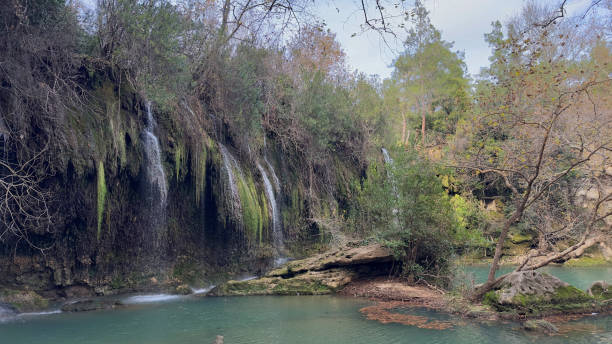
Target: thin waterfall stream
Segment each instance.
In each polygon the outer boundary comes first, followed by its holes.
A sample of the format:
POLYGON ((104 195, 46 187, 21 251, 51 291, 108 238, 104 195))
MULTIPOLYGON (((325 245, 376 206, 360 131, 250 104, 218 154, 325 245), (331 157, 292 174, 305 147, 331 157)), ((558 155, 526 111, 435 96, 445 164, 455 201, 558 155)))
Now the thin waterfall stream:
POLYGON ((265 170, 258 162, 257 167, 261 174, 264 182, 265 189, 266 195, 270 204, 271 209, 272 213, 273 233, 274 247, 278 250, 282 249, 283 245, 283 235, 281 226, 280 221, 280 215, 278 209, 278 204, 275 195, 275 191, 265 170))
POLYGON ((143 135, 146 161, 146 174, 149 184, 155 189, 158 196, 159 204, 161 209, 164 209, 166 204, 168 188, 165 174, 161 160, 161 152, 158 138, 154 133, 156 123, 153 117, 151 109, 151 103, 150 101, 146 103, 147 122, 143 135))
POLYGON ((240 167, 235 159, 223 144, 219 143, 219 149, 222 156, 223 163, 223 167, 226 172, 227 176, 230 195, 229 202, 229 207, 231 212, 236 218, 238 223, 241 223, 242 219, 241 212, 241 203, 237 185, 234 173, 234 167, 240 173, 240 167))

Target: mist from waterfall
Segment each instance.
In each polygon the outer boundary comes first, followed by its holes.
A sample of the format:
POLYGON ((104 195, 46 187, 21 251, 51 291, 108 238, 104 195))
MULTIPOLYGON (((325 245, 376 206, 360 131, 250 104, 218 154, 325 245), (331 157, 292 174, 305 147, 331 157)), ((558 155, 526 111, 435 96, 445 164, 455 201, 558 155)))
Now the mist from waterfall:
POLYGON ((276 200, 275 191, 265 170, 258 162, 257 167, 261 174, 264 182, 265 190, 268 201, 269 201, 272 213, 273 235, 274 245, 277 250, 282 248, 284 240, 281 226, 279 210, 278 204, 276 200))
POLYGON ((146 105, 147 121, 143 137, 144 141, 146 168, 146 174, 149 184, 155 189, 159 197, 159 204, 162 209, 165 208, 167 197, 168 188, 165 174, 161 160, 161 152, 158 138, 154 133, 156 123, 153 117, 151 109, 151 102, 147 102, 146 105))

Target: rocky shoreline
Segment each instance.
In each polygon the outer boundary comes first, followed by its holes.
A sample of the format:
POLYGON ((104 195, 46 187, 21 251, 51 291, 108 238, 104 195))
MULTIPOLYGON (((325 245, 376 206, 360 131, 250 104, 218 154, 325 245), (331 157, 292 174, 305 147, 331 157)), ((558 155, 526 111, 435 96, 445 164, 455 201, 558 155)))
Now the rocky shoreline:
MULTIPOLYGON (((404 308, 426 308, 480 321, 501 321, 508 320, 522 322, 525 329, 552 332, 557 324, 587 316, 612 314, 612 287, 604 282, 596 282, 586 293, 548 274, 530 271, 511 274, 486 294, 481 303, 471 302, 458 293, 446 291, 433 286, 408 284, 405 280, 393 277, 391 273, 397 262, 389 250, 377 244, 360 245, 353 244, 304 259, 292 261, 259 277, 245 280, 231 280, 209 290, 202 289, 196 296, 296 295, 312 295, 337 294, 342 296, 366 298, 377 303, 360 310, 368 319, 412 325, 427 328, 446 328, 446 323, 431 323, 418 317, 399 314, 393 310, 404 308)), ((91 297, 88 292, 75 289, 62 300, 55 300, 59 310, 66 312, 75 312, 117 308, 127 306, 118 295, 107 297, 91 297)), ((32 291, 2 296, 0 307, 0 318, 48 308, 49 302, 32 291)), ((185 285, 180 285, 164 294, 168 297, 193 294, 193 290, 185 285)), ((159 290, 148 290, 145 292, 159 292, 159 290)))

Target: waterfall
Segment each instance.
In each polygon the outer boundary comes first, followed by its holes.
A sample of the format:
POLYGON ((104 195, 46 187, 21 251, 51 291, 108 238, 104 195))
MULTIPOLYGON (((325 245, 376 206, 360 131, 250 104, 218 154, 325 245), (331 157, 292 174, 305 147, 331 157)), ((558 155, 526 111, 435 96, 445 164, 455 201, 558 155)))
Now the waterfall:
POLYGON ((261 174, 264 182, 265 190, 272 212, 273 234, 273 238, 276 249, 280 249, 283 245, 283 235, 281 226, 280 221, 280 216, 274 190, 266 172, 258 162, 257 167, 261 174))
POLYGON ((273 167, 268 160, 267 156, 267 152, 266 139, 264 135, 264 151, 263 158, 264 156, 264 161, 266 164, 272 175, 273 180, 274 182, 274 186, 277 193, 280 193, 280 181, 276 174, 274 169, 273 167))
POLYGON ((227 149, 223 144, 219 143, 219 149, 222 156, 223 163, 223 167, 226 172, 227 176, 230 195, 229 199, 230 203, 228 204, 233 215, 237 218, 237 222, 241 223, 242 218, 241 209, 240 196, 238 190, 236 181, 233 169, 235 168, 240 174, 240 168, 236 160, 227 149))
POLYGON ((147 123, 143 134, 147 168, 146 172, 148 180, 151 186, 155 187, 157 190, 161 207, 164 208, 166 203, 167 195, 167 184, 165 175, 161 160, 161 154, 158 137, 153 133, 156 126, 156 123, 152 115, 151 106, 151 102, 146 102, 147 123))
POLYGON ((274 169, 273 167, 268 160, 265 154, 264 157, 264 161, 266 164, 271 173, 274 183, 274 188, 277 193, 280 193, 280 181, 276 174, 274 169))
MULTIPOLYGON (((400 197, 397 188, 395 177, 390 170, 391 169, 387 169, 387 178, 389 178, 391 182, 391 184, 392 190, 397 201, 400 197)), ((392 167, 394 162, 389 153, 383 146, 381 149, 384 159, 385 163, 390 167, 392 167)), ((393 215, 394 213, 397 217, 398 212, 398 208, 394 208, 393 211, 393 215)), ((398 223, 398 220, 396 216, 395 222, 398 223)))
POLYGON ((384 148, 385 147, 381 148, 381 152, 382 151, 385 163, 391 165, 393 164, 393 160, 390 156, 387 150, 384 148))

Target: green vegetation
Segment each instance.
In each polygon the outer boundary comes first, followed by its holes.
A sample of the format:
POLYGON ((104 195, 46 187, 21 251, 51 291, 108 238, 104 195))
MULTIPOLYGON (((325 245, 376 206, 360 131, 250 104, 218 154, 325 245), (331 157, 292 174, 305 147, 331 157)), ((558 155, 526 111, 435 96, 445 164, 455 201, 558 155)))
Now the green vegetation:
MULTIPOLYGON (((365 236, 373 236, 392 249, 395 255, 404 262, 403 273, 419 278, 429 275, 443 276, 448 274, 449 263, 453 252, 453 237, 464 235, 464 227, 458 222, 450 198, 443 188, 441 181, 436 175, 436 166, 420 158, 415 152, 397 150, 393 163, 382 166, 374 163, 369 166, 367 178, 361 184, 356 185, 357 192, 354 205, 349 214, 352 227, 365 236)), ((439 279, 438 283, 445 283, 439 279)))
MULTIPOLYGON (((1 243, 8 247, 26 243, 64 265, 65 272, 89 269, 91 283, 117 284, 111 279, 132 269, 154 270, 142 252, 167 260, 158 269, 175 268, 175 277, 192 280, 195 269, 175 263, 183 256, 211 261, 209 268, 259 269, 272 258, 270 208, 254 165, 274 166, 279 181, 277 197, 287 252, 294 256, 350 242, 381 242, 403 262, 394 272, 414 280, 425 279, 443 286, 449 285, 451 259, 458 255, 492 258, 490 279, 479 292, 492 303, 494 295, 488 294, 502 256, 523 255, 536 248, 540 257, 529 257, 521 269, 534 269, 578 255, 604 239, 608 240, 610 136, 612 49, 601 14, 585 14, 585 18, 552 18, 560 9, 530 3, 504 26, 496 21, 484 39, 493 48, 489 66, 471 80, 467 74, 463 56, 432 24, 421 0, 406 12, 404 50, 394 59, 392 76, 385 80, 351 71, 335 34, 318 21, 301 17, 293 3, 192 0, 99 0, 93 16, 83 16, 73 1, 11 0, 0 8, 0 62, 0 198, 8 200, 0 204, 1 243), (142 134, 147 124, 145 106, 152 101, 160 150, 159 161, 172 182, 157 224, 150 226, 152 197, 142 190, 144 171, 142 134), (226 146, 245 170, 236 181, 241 206, 230 207, 219 180, 224 172, 218 146, 226 146), (394 161, 384 164, 381 149, 388 148, 394 161), (96 242, 83 233, 95 222, 96 242), (104 220, 109 232, 102 235, 104 220)), ((600 264, 601 259, 586 257, 567 264, 600 264)), ((292 293, 299 287, 278 284, 279 293, 292 293)), ((593 7, 608 15, 610 9, 594 1, 593 7)), ((314 293, 326 291, 314 284, 303 288, 314 293)), ((562 293, 555 302, 575 302, 562 293)), ((20 246, 16 254, 31 254, 20 246)), ((537 300, 524 299, 527 308, 537 300)), ((79 280, 58 274, 58 279, 79 280)))
POLYGON ((97 236, 96 236, 99 241, 101 234, 101 227, 103 219, 103 215, 104 211, 107 194, 107 190, 105 178, 104 167, 102 160, 98 163, 97 176, 97 236))
POLYGON ((237 178, 238 183, 237 184, 241 203, 243 224, 250 238, 255 242, 261 242, 262 234, 262 230, 264 222, 264 215, 266 218, 269 216, 267 212, 263 213, 260 199, 251 176, 244 176, 244 178, 241 177, 237 178))

